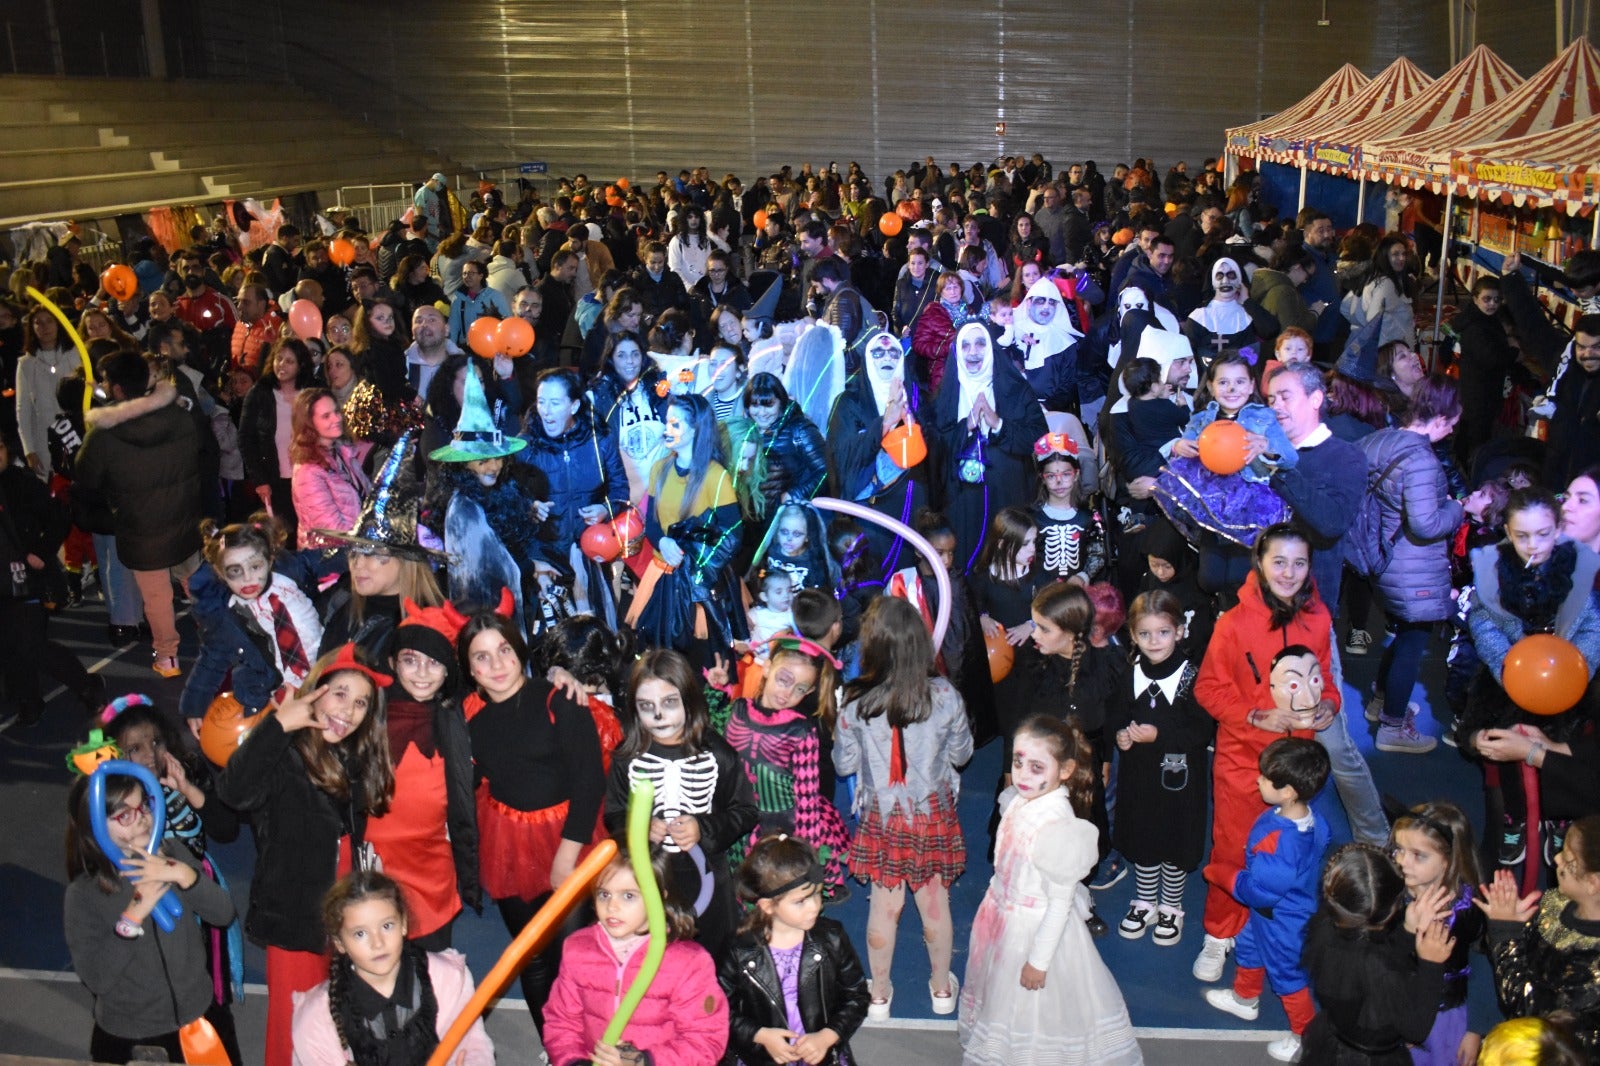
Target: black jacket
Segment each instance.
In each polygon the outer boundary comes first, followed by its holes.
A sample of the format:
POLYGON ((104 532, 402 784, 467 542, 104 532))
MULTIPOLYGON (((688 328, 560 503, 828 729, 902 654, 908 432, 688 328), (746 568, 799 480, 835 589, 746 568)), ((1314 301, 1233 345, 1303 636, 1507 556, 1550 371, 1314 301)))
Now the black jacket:
MULTIPOLYGON (((446 821, 455 864, 458 892, 464 904, 481 912, 483 897, 479 873, 478 844, 479 837, 476 819, 475 776, 470 737, 460 699, 449 698, 431 700, 434 740, 444 761, 446 784, 446 821)), ((392 755, 397 761, 401 753, 392 755)))
POLYGON ((828 469, 826 450, 821 432, 792 401, 772 426, 762 432, 760 445, 764 454, 766 477, 759 488, 767 503, 767 513, 771 516, 787 494, 793 492, 808 500, 822 492, 828 469))
MULTIPOLYGON (((848 1042, 865 1019, 870 996, 861 962, 840 922, 821 916, 804 938, 799 979, 799 1008, 807 1033, 829 1028, 840 1034, 840 1040, 822 1062, 831 1066, 840 1062, 841 1052, 849 1056, 848 1042)), ((730 1046, 748 1066, 772 1066, 774 1060, 753 1040, 761 1028, 787 1028, 788 1022, 780 982, 766 942, 755 934, 742 935, 718 962, 718 979, 728 999, 730 1011, 730 1046)))
POLYGON ((271 484, 280 478, 279 461, 276 442, 277 406, 275 394, 277 383, 273 377, 269 376, 257 381, 245 395, 239 421, 239 445, 247 479, 257 484, 271 484))
POLYGON ((0 471, 0 563, 5 569, 0 575, 0 596, 9 595, 12 565, 18 564, 25 575, 27 598, 44 596, 50 570, 56 563, 56 552, 69 531, 71 523, 65 508, 51 498, 47 487, 25 467, 12 465, 0 471), (45 567, 37 570, 27 566, 25 560, 30 553, 45 563, 45 567))
POLYGON ((256 943, 295 951, 324 952, 327 941, 321 914, 323 896, 335 882, 340 837, 350 833, 358 839, 366 826, 365 803, 358 780, 352 780, 349 800, 342 802, 315 787, 291 738, 272 713, 251 730, 232 756, 217 781, 217 793, 224 803, 251 816, 257 852, 245 930, 256 943))
POLYGON ((192 415, 175 402, 114 426, 91 428, 77 457, 75 491, 98 494, 110 503, 119 558, 131 570, 161 570, 180 564, 200 549, 198 526, 201 516, 201 440, 192 415))

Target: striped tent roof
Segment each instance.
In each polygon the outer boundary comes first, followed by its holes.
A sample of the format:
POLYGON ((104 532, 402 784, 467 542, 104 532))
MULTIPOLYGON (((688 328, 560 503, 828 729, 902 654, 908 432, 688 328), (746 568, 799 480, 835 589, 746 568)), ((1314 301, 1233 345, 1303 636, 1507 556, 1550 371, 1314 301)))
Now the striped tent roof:
POLYGON ((1367 119, 1321 133, 1303 149, 1308 164, 1312 169, 1352 173, 1362 169, 1361 156, 1365 144, 1390 138, 1411 137, 1435 127, 1461 120, 1492 105, 1522 82, 1521 76, 1486 46, 1480 44, 1457 64, 1403 104, 1372 114, 1367 119))
POLYGON ((1258 159, 1299 165, 1305 145, 1330 129, 1345 127, 1402 105, 1427 88, 1433 80, 1405 57, 1400 57, 1339 106, 1323 114, 1259 135, 1258 159))
POLYGON ((1333 73, 1308 95, 1282 112, 1246 125, 1227 129, 1225 153, 1254 155, 1258 135, 1264 131, 1280 128, 1324 114, 1338 107, 1368 83, 1370 79, 1353 65, 1346 63, 1333 73))
POLYGON ((1556 205, 1575 215, 1584 205, 1600 202, 1600 113, 1551 130, 1479 145, 1452 155, 1451 171, 1455 182, 1471 194, 1521 206, 1529 201, 1538 206, 1556 205))
POLYGON ((1449 175, 1452 153, 1465 152, 1487 143, 1548 131, 1600 113, 1600 55, 1586 39, 1579 38, 1539 71, 1490 106, 1463 119, 1408 137, 1394 138, 1363 145, 1363 167, 1371 177, 1416 188, 1426 186, 1441 192, 1449 175))

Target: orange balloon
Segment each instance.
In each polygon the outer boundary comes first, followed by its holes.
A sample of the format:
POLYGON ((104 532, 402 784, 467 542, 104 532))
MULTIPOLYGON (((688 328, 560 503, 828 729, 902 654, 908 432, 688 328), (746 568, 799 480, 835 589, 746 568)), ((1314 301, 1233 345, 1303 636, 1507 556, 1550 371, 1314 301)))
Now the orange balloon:
POLYGON ((756 229, 764 229, 768 221, 768 213, 763 209, 758 209, 751 218, 756 229))
POLYGON ((350 240, 341 237, 333 240, 329 246, 328 252, 329 258, 335 265, 346 266, 353 262, 355 257, 355 249, 353 244, 350 240))
POLYGON ((1236 422, 1219 419, 1202 430, 1198 438, 1199 456, 1201 462, 1208 470, 1219 475, 1232 475, 1242 470, 1248 463, 1247 431, 1236 422))
POLYGON ((523 356, 531 350, 535 340, 535 330, 524 318, 514 316, 499 322, 497 329, 497 341, 503 353, 513 358, 523 356))
POLYGON ((600 563, 608 563, 618 558, 621 552, 621 546, 616 532, 611 523, 603 521, 588 526, 580 536, 579 547, 584 555, 600 563))
POLYGON ((1009 675, 1014 665, 1015 649, 1006 638, 1006 630, 1002 627, 993 635, 986 635, 984 639, 992 682, 997 683, 1009 675))
POLYGON ((323 328, 323 320, 321 312, 317 305, 310 300, 302 298, 296 300, 290 305, 289 320, 292 330, 299 339, 306 341, 320 338, 323 328))
POLYGON ((1589 668, 1581 652, 1571 642, 1552 634, 1534 634, 1525 637, 1512 646, 1505 658, 1502 677, 1505 690, 1516 705, 1529 713, 1542 716, 1558 715, 1572 708, 1582 699, 1589 681, 1589 668))
POLYGON ((881 216, 878 224, 880 230, 885 236, 892 237, 900 233, 903 227, 903 219, 896 213, 886 213, 881 216))
POLYGON ((631 186, 630 179, 626 177, 619 177, 616 183, 620 189, 627 191, 631 186))
POLYGON ((644 530, 642 519, 637 511, 630 508, 620 514, 614 519, 613 524, 620 540, 628 541, 636 539, 642 535, 644 530))
POLYGON ((246 716, 242 705, 231 692, 223 692, 213 700, 202 719, 199 740, 202 751, 211 762, 220 767, 225 766, 240 742, 262 719, 263 715, 246 716))
POLYGON ((501 353, 498 329, 501 321, 491 316, 478 317, 468 328, 468 345, 473 352, 484 358, 491 358, 501 353))
POLYGON ((136 274, 130 267, 123 264, 112 264, 101 274, 101 283, 105 291, 115 299, 121 301, 132 299, 138 292, 139 287, 136 274))

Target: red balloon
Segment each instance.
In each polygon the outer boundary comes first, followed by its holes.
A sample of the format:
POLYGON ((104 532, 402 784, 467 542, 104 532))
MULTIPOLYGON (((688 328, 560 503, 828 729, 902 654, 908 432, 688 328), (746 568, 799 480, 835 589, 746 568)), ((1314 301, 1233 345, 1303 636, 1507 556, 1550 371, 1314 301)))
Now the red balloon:
POLYGON ((489 316, 481 316, 471 323, 468 330, 468 344, 471 350, 481 357, 491 358, 501 353, 499 334, 500 320, 489 316))
POLYGON ((531 350, 535 340, 535 330, 524 318, 514 316, 499 322, 496 332, 500 351, 513 358, 523 356, 531 350))
POLYGON ((136 275, 132 268, 123 264, 113 264, 106 269, 101 276, 102 288, 115 299, 121 301, 132 299, 138 292, 138 283, 136 275))
POLYGON ((1247 431, 1236 422, 1220 419, 1201 430, 1198 440, 1200 462, 1209 470, 1219 475, 1232 475, 1242 470, 1248 463, 1247 431))
POLYGON ((621 545, 611 523, 602 521, 587 527, 580 537, 579 546, 584 555, 598 562, 608 563, 618 558, 621 552, 621 545))
POLYGON ((615 517, 614 524, 619 537, 624 540, 634 540, 642 535, 644 528, 642 520, 638 512, 630 508, 615 517))
POLYGON ((992 681, 997 683, 1009 675, 1014 665, 1015 649, 1007 640, 1005 628, 1001 627, 994 635, 986 635, 984 639, 992 681))
POLYGON ((320 338, 323 328, 323 318, 320 309, 311 300, 301 298, 296 300, 290 305, 289 320, 292 330, 299 339, 306 341, 320 338))
POLYGON ((356 252, 353 243, 348 239, 340 237, 333 240, 329 246, 328 252, 329 258, 335 265, 344 266, 348 265, 354 261, 356 252))
POLYGON ((213 700, 202 719, 199 740, 202 751, 211 762, 219 767, 226 766, 233 752, 246 735, 264 718, 264 714, 246 716, 242 705, 231 692, 223 692, 213 700))
POLYGON ((1503 667, 1503 684, 1506 692, 1517 706, 1532 714, 1543 716, 1558 715, 1576 706, 1583 696, 1589 682, 1589 668, 1581 652, 1571 642, 1552 634, 1532 634, 1518 641, 1507 653, 1503 667))
POLYGON ((903 219, 897 214, 890 212, 881 216, 879 222, 879 229, 885 236, 892 237, 900 233, 903 226, 903 219))

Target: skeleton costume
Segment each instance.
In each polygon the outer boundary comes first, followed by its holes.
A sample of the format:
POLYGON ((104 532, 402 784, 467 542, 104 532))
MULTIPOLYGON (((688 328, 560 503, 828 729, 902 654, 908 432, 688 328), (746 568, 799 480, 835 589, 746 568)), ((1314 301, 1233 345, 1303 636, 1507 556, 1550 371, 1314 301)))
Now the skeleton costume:
POLYGON ((654 787, 654 817, 669 820, 680 815, 693 815, 700 826, 700 842, 686 852, 669 837, 661 845, 667 856, 670 895, 686 906, 704 898, 704 876, 711 878, 710 896, 702 912, 697 905, 696 940, 718 959, 734 936, 738 916, 727 849, 750 833, 758 818, 755 795, 732 747, 709 727, 702 736, 698 752, 691 744, 668 745, 652 740, 639 729, 644 751, 624 757, 619 750, 608 777, 605 805, 605 824, 614 832, 624 828, 631 787, 648 779, 654 787))

